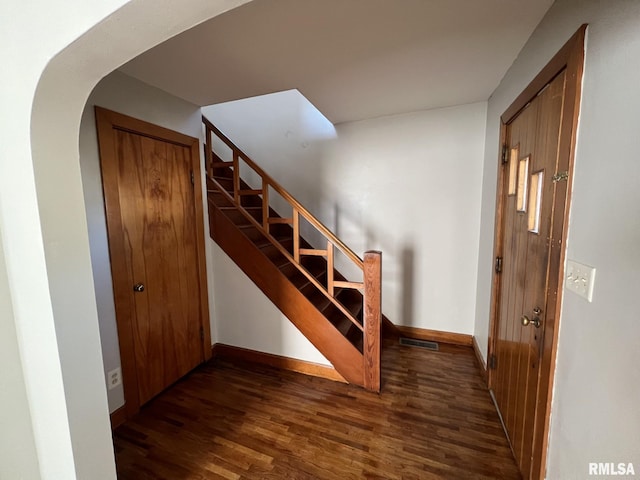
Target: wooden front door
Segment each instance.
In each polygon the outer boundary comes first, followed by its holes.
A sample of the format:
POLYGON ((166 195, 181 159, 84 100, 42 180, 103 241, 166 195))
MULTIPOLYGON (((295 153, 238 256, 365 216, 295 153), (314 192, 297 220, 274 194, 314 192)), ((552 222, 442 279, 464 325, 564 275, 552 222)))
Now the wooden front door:
POLYGON ((565 76, 563 72, 507 126, 507 157, 504 194, 503 198, 504 246, 502 265, 502 288, 499 303, 498 333, 495 346, 496 364, 495 381, 493 389, 514 453, 522 471, 528 471, 530 466, 538 375, 541 334, 546 312, 546 283, 549 264, 549 245, 553 191, 553 177, 556 172, 558 138, 565 76))
POLYGON ((568 194, 577 116, 579 85, 582 64, 578 52, 582 52, 584 28, 575 35, 569 51, 563 54, 564 64, 554 60, 535 80, 516 106, 504 116, 502 168, 498 198, 496 278, 493 303, 494 320, 490 345, 490 386, 523 478, 543 478, 548 422, 550 393, 557 336, 557 322, 564 250, 564 234, 568 209, 568 194))
POLYGON ((199 159, 198 140, 112 112, 97 108, 96 112, 105 198, 117 319, 120 342, 127 413, 132 412, 206 359, 205 329, 208 324, 204 262, 201 192, 199 178, 199 159))

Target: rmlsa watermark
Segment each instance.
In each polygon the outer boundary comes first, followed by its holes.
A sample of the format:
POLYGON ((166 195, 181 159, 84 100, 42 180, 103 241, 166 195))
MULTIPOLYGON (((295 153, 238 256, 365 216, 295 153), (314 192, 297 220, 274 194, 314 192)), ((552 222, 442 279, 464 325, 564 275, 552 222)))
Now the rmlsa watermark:
POLYGON ((607 463, 593 463, 589 462, 589 475, 598 476, 635 476, 635 471, 632 463, 615 463, 611 462, 607 463))

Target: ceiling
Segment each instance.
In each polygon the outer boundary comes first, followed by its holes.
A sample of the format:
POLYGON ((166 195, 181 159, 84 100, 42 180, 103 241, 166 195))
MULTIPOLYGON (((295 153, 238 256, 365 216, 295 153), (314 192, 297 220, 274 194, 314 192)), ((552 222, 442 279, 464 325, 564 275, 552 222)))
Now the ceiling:
POLYGON ((121 68, 123 72, 193 103, 202 106, 296 88, 334 123, 338 123, 426 109, 483 101, 490 96, 553 0, 255 0, 203 23, 163 43, 132 60, 121 68))

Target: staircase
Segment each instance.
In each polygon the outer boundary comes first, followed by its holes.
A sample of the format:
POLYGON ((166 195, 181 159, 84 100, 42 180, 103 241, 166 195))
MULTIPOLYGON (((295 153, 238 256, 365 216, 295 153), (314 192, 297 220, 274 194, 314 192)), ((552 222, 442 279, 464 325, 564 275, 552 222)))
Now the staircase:
MULTIPOLYGON (((381 309, 381 252, 366 251, 363 259, 359 257, 244 153, 207 119, 203 117, 206 143, 205 147, 210 230, 212 238, 329 361, 346 381, 376 392, 380 391, 380 367, 382 318, 381 309), (335 267, 337 256, 354 266, 360 278, 349 281, 335 267), (233 161, 224 161, 214 151, 214 134, 231 152, 233 161), (281 211, 290 211, 292 215, 282 218, 271 206, 276 200, 281 211), (313 235, 315 247, 301 236, 301 229, 313 235)), ((393 327, 385 318, 385 325, 393 327)))

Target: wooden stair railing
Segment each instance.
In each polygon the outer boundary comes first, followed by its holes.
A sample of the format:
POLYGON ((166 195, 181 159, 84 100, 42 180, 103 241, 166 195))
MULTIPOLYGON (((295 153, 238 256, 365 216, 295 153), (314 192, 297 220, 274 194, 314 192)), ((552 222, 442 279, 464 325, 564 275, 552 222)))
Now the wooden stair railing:
POLYGON ((258 228, 280 253, 288 260, 338 309, 343 313, 362 334, 363 378, 362 384, 366 389, 378 392, 380 387, 381 325, 382 321, 381 306, 381 251, 367 251, 362 259, 350 249, 276 181, 261 168, 203 115, 202 119, 205 130, 205 157, 208 180, 217 187, 219 192, 241 212, 251 224, 258 228), (363 302, 363 315, 362 324, 336 297, 336 289, 354 289, 362 292, 363 302), (334 273, 336 248, 362 273, 362 281, 348 281, 335 278, 334 273), (326 241, 326 248, 302 248, 301 243, 300 220, 302 216, 326 241), (320 256, 326 260, 326 284, 322 284, 303 264, 302 258, 308 256, 320 256), (293 228, 293 246, 291 254, 271 233, 271 226, 285 223, 293 228), (273 216, 269 201, 271 191, 276 192, 292 208, 292 216, 288 218, 273 216), (261 189, 247 188, 240 176, 241 162, 248 167, 260 178, 261 189), (243 196, 262 196, 261 222, 248 211, 242 201, 243 196), (232 161, 222 161, 213 150, 213 135, 217 136, 232 152, 232 161), (219 183, 215 174, 217 169, 231 169, 233 173, 232 180, 232 193, 219 183))

